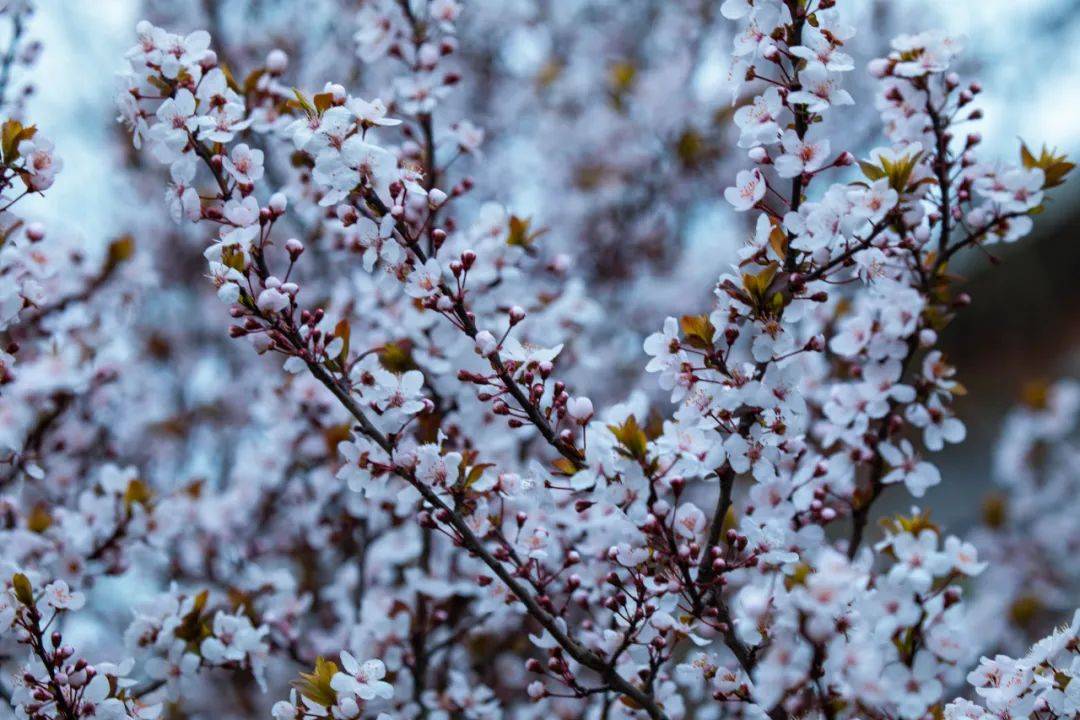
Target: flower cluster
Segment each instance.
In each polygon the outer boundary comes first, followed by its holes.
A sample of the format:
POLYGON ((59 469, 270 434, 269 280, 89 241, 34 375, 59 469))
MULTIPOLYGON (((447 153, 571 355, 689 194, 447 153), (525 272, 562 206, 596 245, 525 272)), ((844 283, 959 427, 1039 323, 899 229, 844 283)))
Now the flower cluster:
MULTIPOLYGON (((38 134, 34 125, 24 127, 18 120, 8 119, 2 126, 3 143, 1 148, 2 160, 0 167, 0 217, 3 221, 4 243, 0 250, 0 275, 4 280, 0 290, 0 331, 6 331, 15 323, 26 306, 44 305, 47 297, 45 286, 59 263, 41 243, 45 236, 45 229, 38 224, 26 226, 12 214, 11 208, 28 193, 44 191, 51 186, 56 174, 62 167, 62 161, 55 155, 52 143, 38 134)), ((10 346, 0 351, 0 383, 7 384, 13 381, 14 352, 19 348, 10 346)))
POLYGON ((133 665, 129 660, 119 665, 105 663, 91 664, 70 645, 65 644, 61 630, 47 630, 68 612, 79 610, 86 603, 83 594, 71 591, 63 580, 54 581, 37 593, 27 575, 17 574, 7 583, 0 604, 0 627, 28 649, 29 656, 19 675, 10 701, 21 717, 31 720, 102 718, 109 720, 150 720, 160 715, 160 705, 147 705, 141 702, 133 680, 128 677, 133 665))
POLYGON ((166 687, 168 699, 175 701, 179 697, 183 683, 189 680, 202 668, 220 667, 249 671, 261 685, 265 685, 265 663, 270 648, 264 637, 270 629, 263 625, 256 627, 252 624, 249 608, 241 607, 234 612, 222 610, 211 611, 207 608, 209 593, 205 591, 191 597, 174 589, 153 598, 136 610, 135 618, 124 633, 125 642, 133 656, 143 662, 149 677, 166 687))
POLYGON ((1055 630, 1048 636, 1034 645, 1026 655, 1016 659, 1001 654, 993 658, 983 657, 976 668, 968 674, 967 681, 974 687, 978 702, 960 699, 949 704, 944 708, 944 717, 950 720, 965 719, 980 720, 1005 717, 1047 717, 1060 718, 1075 717, 1080 710, 1080 682, 1076 680, 1080 661, 1080 613, 1073 617, 1070 625, 1055 630))
MULTIPOLYGON (((736 41, 737 73, 767 88, 734 116, 753 166, 724 195, 737 211, 756 211, 757 229, 734 271, 718 279, 712 312, 670 320, 644 343, 650 365, 679 408, 657 431, 641 427, 649 409, 642 398, 602 413, 551 376, 565 343, 530 345, 521 340, 539 304, 499 292, 537 245, 528 222, 486 205, 470 225, 450 216, 456 200, 472 189, 467 178, 447 190, 432 115, 457 80, 438 67, 455 49, 456 4, 369 6, 356 39, 365 63, 390 55, 403 64, 389 102, 356 98, 332 83, 312 98, 259 82, 276 71, 268 63, 251 88, 229 88, 202 32, 182 38, 143 24, 122 107, 138 138, 142 118, 155 155, 171 165, 173 214, 221 226, 206 255, 221 298, 232 305, 233 335, 284 355, 289 372, 308 372, 340 401, 355 421, 354 436, 339 445, 346 462, 336 475, 372 503, 390 503, 400 515, 419 502, 419 527, 447 534, 486 567, 483 583, 518 601, 543 629, 532 641, 551 656, 526 668, 545 676, 528 693, 542 702, 593 695, 578 674, 583 668, 652 717, 677 716, 687 704, 678 689, 688 681, 725 678, 711 696, 777 714, 857 702, 883 715, 919 718, 958 677, 973 648, 956 579, 983 571, 972 545, 940 534, 921 513, 903 519, 875 549, 860 552, 872 502, 891 484, 903 484, 918 498, 941 474, 915 451, 917 440, 930 452, 964 438, 964 426, 950 412, 956 372, 933 346, 952 314, 965 303, 947 284, 947 261, 963 248, 1018 237, 1049 183, 1038 159, 1013 169, 976 161, 977 135, 955 145, 951 126, 978 117, 971 105, 978 86, 963 87, 948 68, 958 42, 935 33, 897 39, 894 53, 870 66, 882 85, 879 107, 889 142, 858 164, 865 179, 831 185, 811 200, 812 181, 855 164, 852 152, 834 149, 822 133, 835 109, 854 102, 840 80, 855 64, 843 49, 854 33, 835 10, 775 2, 724 3, 724 15, 748 23, 736 41), (325 225, 334 246, 361 256, 362 269, 388 278, 372 286, 376 305, 402 320, 419 314, 423 337, 409 337, 407 354, 372 342, 387 330, 367 319, 363 329, 325 307, 305 307, 301 240, 289 239, 276 249, 270 233, 291 211, 325 225), (495 471, 504 453, 470 446, 461 393, 446 388, 451 379, 476 386, 476 398, 512 428, 527 428, 559 456, 554 466, 495 471), (266 155, 233 137, 248 128, 292 145, 303 171, 296 183, 258 200, 266 155), (728 658, 707 652, 672 676, 665 670, 684 637, 704 646, 722 640, 728 658), (602 609, 611 621, 573 628, 569 602, 602 609), (712 519, 692 500, 711 484, 720 486, 712 519), (212 198, 189 191, 199 165, 217 187, 212 198), (847 541, 831 548, 823 529, 851 518, 847 541), (732 525, 734 481, 745 475, 752 483, 732 525), (277 121, 260 130, 255 122, 266 102, 277 102, 277 121), (587 556, 606 563, 562 577, 587 556), (542 482, 547 498, 521 491, 542 482), (283 274, 272 271, 275 256, 287 261, 283 274)), ((345 673, 322 661, 300 699, 277 707, 280 713, 305 713, 316 705, 348 718, 360 711, 353 679, 372 675, 344 654, 345 673)), ((415 638, 403 662, 412 674, 414 710, 427 708, 415 638)), ((432 588, 415 597, 409 634, 427 613, 432 588)), ((472 681, 471 706, 483 706, 482 683, 472 681)), ((478 588, 446 590, 481 600, 478 588)))
MULTIPOLYGON (((340 656, 342 664, 341 669, 333 662, 318 658, 313 674, 302 674, 302 680, 298 684, 303 694, 298 698, 294 689, 289 701, 280 701, 275 704, 272 711, 275 720, 300 720, 311 717, 331 717, 342 720, 350 720, 363 717, 373 717, 367 714, 374 705, 393 696, 393 686, 383 679, 386 674, 385 666, 380 660, 374 659, 360 663, 349 652, 342 652, 340 656)), ((390 716, 380 712, 374 720, 389 720, 390 716)))
MULTIPOLYGON (((137 27, 116 103, 140 159, 131 170, 157 193, 129 211, 133 234, 100 247, 12 219, 0 266, 7 332, 19 342, 18 365, 0 398, 2 553, 12 585, 0 601, 4 656, 30 655, 10 694, 18 718, 153 717, 155 713, 310 720, 750 717, 903 720, 928 717, 1067 717, 1075 713, 1075 629, 1055 632, 1022 661, 976 659, 1029 644, 1026 635, 1068 617, 1075 577, 1038 572, 1041 556, 1070 568, 1076 389, 1054 385, 1013 418, 998 458, 1006 496, 988 504, 988 525, 967 539, 946 533, 923 507, 886 515, 877 500, 920 497, 947 480, 932 455, 967 436, 953 403, 965 390, 938 340, 969 301, 949 269, 965 250, 1019 240, 1072 166, 1056 152, 1022 147, 1017 165, 983 159, 980 136, 958 129, 979 119, 978 87, 952 70, 963 42, 940 31, 901 36, 860 74, 857 9, 835 0, 725 0, 714 14, 693 0, 656 4, 587 0, 540 11, 494 0, 315 0, 311 3, 154 7, 137 27), (675 249, 700 205, 747 237, 723 269, 675 249), (733 39, 732 108, 716 100, 716 46, 733 39), (86 638, 87 655, 122 659, 92 666, 61 640, 82 622, 106 631, 86 638), (875 121, 884 131, 877 147, 853 139, 875 121), (983 705, 956 698, 966 677, 983 705), (876 101, 856 103, 865 73, 876 101), (609 28, 649 27, 631 39, 609 28)), ((47 190, 59 162, 30 126, 4 125, 5 189, 47 190)))

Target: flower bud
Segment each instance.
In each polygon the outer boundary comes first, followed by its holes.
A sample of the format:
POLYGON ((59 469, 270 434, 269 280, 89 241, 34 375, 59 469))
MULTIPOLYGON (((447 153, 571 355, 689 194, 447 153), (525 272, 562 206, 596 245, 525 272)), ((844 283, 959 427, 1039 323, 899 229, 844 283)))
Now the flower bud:
POLYGON ((593 416, 593 405, 590 399, 586 397, 576 397, 567 401, 567 413, 580 424, 584 425, 593 416))
POLYGON ((878 79, 885 77, 889 72, 889 68, 890 64, 888 60, 882 58, 878 58, 871 61, 868 65, 868 71, 871 76, 878 79))
POLYGON ((283 50, 275 48, 269 52, 266 58, 265 63, 267 69, 271 74, 276 75, 281 74, 287 68, 288 62, 288 55, 283 50))
POLYGON ((494 336, 489 331, 480 331, 474 339, 476 352, 480 355, 486 357, 490 356, 496 352, 498 348, 498 343, 494 336))
POLYGON ((287 206, 287 198, 283 192, 275 192, 269 199, 267 206, 275 215, 283 214, 287 206))
POLYGON ((336 83, 328 82, 324 86, 324 93, 329 93, 332 97, 335 104, 340 104, 344 102, 347 94, 346 89, 341 85, 336 83))
POLYGON ((291 260, 295 262, 305 250, 303 243, 298 238, 289 238, 285 244, 285 248, 289 255, 291 260))

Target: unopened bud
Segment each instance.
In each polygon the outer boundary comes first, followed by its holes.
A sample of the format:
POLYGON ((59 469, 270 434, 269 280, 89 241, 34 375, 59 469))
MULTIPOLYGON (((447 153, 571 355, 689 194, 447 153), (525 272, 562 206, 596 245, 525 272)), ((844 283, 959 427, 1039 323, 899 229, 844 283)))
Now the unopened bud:
POLYGON ((275 192, 269 199, 267 206, 271 212, 277 215, 283 214, 287 207, 287 198, 283 192, 275 192))
POLYGON ((271 74, 278 75, 286 70, 288 63, 288 56, 283 50, 275 48, 268 53, 265 63, 267 69, 271 74))
POLYGON ((296 261, 304 251, 305 248, 302 242, 296 238, 289 238, 285 244, 285 248, 289 255, 291 260, 296 261))

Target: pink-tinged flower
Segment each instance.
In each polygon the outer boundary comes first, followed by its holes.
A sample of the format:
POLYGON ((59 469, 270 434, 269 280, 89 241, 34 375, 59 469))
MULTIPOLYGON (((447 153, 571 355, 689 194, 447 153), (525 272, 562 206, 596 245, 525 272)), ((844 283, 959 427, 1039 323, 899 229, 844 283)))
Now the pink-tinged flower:
POLYGON ((457 481, 459 468, 462 461, 461 453, 453 452, 443 454, 438 446, 433 444, 426 444, 417 448, 415 473, 418 480, 428 485, 441 487, 453 485, 457 481))
POLYGON ((876 223, 883 219, 887 213, 895 207, 899 198, 898 193, 890 187, 887 178, 882 178, 867 188, 860 187, 854 188, 847 194, 848 200, 852 203, 851 212, 854 216, 864 218, 872 223, 876 223))
POLYGON ((189 135, 198 128, 199 120, 195 114, 196 104, 194 95, 188 89, 180 89, 173 98, 166 99, 158 108, 156 114, 158 122, 150 130, 151 136, 174 152, 178 152, 186 146, 189 140, 189 135))
POLYGON ((64 580, 56 580, 45 587, 44 592, 44 598, 47 604, 52 607, 59 610, 80 610, 85 604, 86 600, 84 595, 79 592, 72 591, 64 580))
POLYGON ((345 107, 365 126, 382 126, 389 127, 401 124, 402 120, 386 117, 387 108, 383 102, 377 98, 369 102, 360 98, 350 97, 346 102, 345 107))
POLYGON ((975 546, 970 543, 965 542, 954 536, 950 536, 945 540, 943 551, 945 557, 955 570, 966 575, 976 575, 980 573, 987 567, 987 562, 978 562, 978 554, 975 546))
POLYGON ((800 139, 797 133, 790 129, 784 132, 781 140, 784 153, 774 160, 774 164, 780 177, 789 178, 805 173, 811 173, 821 168, 830 153, 830 144, 828 140, 823 140, 815 142, 807 139, 800 139))
POLYGON ((946 442, 957 443, 962 442, 966 435, 966 429, 963 423, 951 414, 942 404, 941 400, 935 394, 924 404, 910 405, 906 412, 907 419, 917 427, 923 428, 924 438, 924 443, 928 449, 935 451, 941 450, 946 442))
POLYGON ((226 103, 220 108, 199 117, 200 139, 212 142, 223 143, 231 142, 236 133, 250 127, 252 119, 245 117, 245 107, 240 103, 226 103))
POLYGON ((245 277, 236 269, 215 261, 209 261, 209 276, 217 289, 217 296, 224 302, 230 304, 238 302, 242 285, 245 277))
POLYGON ((390 204, 391 200, 389 187, 399 176, 397 161, 393 154, 382 148, 365 142, 358 136, 353 136, 346 141, 342 149, 342 160, 347 166, 356 170, 360 177, 380 198, 385 203, 390 204))
POLYGON ((429 258, 423 265, 416 267, 407 279, 405 291, 410 297, 419 298, 426 298, 438 293, 442 277, 442 269, 439 261, 434 258, 429 258))
POLYGON ((744 18, 753 11, 753 4, 752 0, 725 0, 721 6, 721 12, 724 17, 729 20, 738 20, 744 18))
POLYGON ((450 131, 451 137, 456 143, 458 148, 463 152, 475 155, 479 155, 479 149, 485 137, 485 133, 483 129, 466 120, 463 120, 451 126, 450 131))
POLYGON ((342 651, 340 655, 342 666, 342 671, 335 674, 331 679, 331 686, 336 692, 351 695, 364 701, 369 701, 378 698, 390 699, 393 695, 393 687, 382 679, 386 674, 385 666, 381 660, 373 659, 359 663, 353 655, 346 651, 342 651))
POLYGON ((448 32, 453 29, 453 24, 457 19, 461 11, 461 3, 457 0, 432 0, 428 8, 429 15, 438 22, 439 22, 443 30, 448 32))
POLYGON ((904 532, 890 538, 888 542, 896 558, 896 563, 890 570, 888 576, 891 581, 900 585, 906 585, 918 593, 926 592, 931 586, 934 577, 942 572, 947 566, 946 558, 937 551, 938 537, 934 531, 927 529, 921 531, 917 536, 904 532))
POLYGON ((937 662, 931 654, 923 652, 918 654, 911 669, 903 663, 895 662, 885 668, 883 679, 893 690, 893 697, 897 698, 899 715, 906 720, 913 720, 922 716, 930 705, 939 699, 944 688, 938 677, 937 662))
POLYGON ((724 197, 736 210, 741 212, 751 209, 764 197, 766 190, 765 180, 759 170, 755 169, 740 171, 736 177, 736 186, 725 189, 724 197))
POLYGON ((783 106, 778 89, 771 86, 761 94, 755 97, 751 103, 740 108, 735 113, 733 119, 740 132, 739 147, 748 148, 776 143, 780 138, 780 128, 778 122, 783 106))
POLYGON ((169 35, 161 45, 162 57, 161 61, 162 73, 166 78, 176 78, 179 74, 180 70, 185 68, 190 69, 197 66, 209 50, 211 38, 208 32, 204 30, 197 30, 185 36, 169 35))
POLYGON ((202 210, 200 198, 196 189, 192 185, 196 172, 196 167, 190 155, 175 161, 170 167, 170 174, 173 182, 167 187, 165 195, 170 214, 174 222, 179 223, 184 217, 193 222, 200 219, 202 210))
POLYGON ((807 112, 820 113, 832 106, 851 105, 854 101, 850 94, 839 86, 837 79, 831 76, 824 66, 816 63, 809 65, 800 72, 798 78, 802 89, 789 94, 788 103, 799 105, 806 105, 807 112))
POLYGON ((807 33, 803 45, 792 47, 789 51, 795 56, 803 59, 810 63, 817 63, 832 72, 846 72, 854 69, 854 61, 852 57, 840 51, 839 47, 819 32, 807 33))
POLYGON ((27 182, 30 189, 36 191, 43 191, 52 186, 56 175, 63 167, 63 161, 55 155, 53 143, 47 139, 35 137, 34 139, 21 142, 18 149, 20 154, 24 159, 24 166, 28 174, 27 182))
POLYGON ((397 409, 401 412, 408 415, 416 414, 424 409, 424 403, 420 395, 423 384, 423 374, 416 370, 411 370, 399 375, 391 375, 391 384, 381 389, 381 401, 387 409, 397 409))
POLYGON ((100 674, 92 678, 82 690, 77 707, 77 717, 89 720, 125 720, 130 717, 125 707, 124 702, 115 697, 109 697, 112 693, 112 687, 110 681, 106 675, 100 674))
POLYGON ((962 48, 962 39, 949 36, 939 29, 913 35, 901 35, 893 40, 892 45, 895 51, 891 56, 898 59, 893 71, 897 76, 912 78, 945 71, 953 58, 962 48))
POLYGON ((679 506, 675 514, 674 529, 679 536, 689 540, 695 540, 703 536, 708 527, 708 520, 704 512, 692 503, 685 503, 679 506))
POLYGON ((239 184, 250 185, 262 178, 264 173, 263 162, 264 154, 262 150, 252 149, 244 142, 235 146, 229 156, 223 158, 222 166, 239 184))
POLYGON ((897 445, 882 443, 878 449, 884 459, 892 469, 882 479, 882 483, 889 484, 903 482, 914 497, 922 497, 927 489, 940 483, 941 479, 939 471, 933 464, 921 460, 916 454, 910 441, 904 439, 897 445))

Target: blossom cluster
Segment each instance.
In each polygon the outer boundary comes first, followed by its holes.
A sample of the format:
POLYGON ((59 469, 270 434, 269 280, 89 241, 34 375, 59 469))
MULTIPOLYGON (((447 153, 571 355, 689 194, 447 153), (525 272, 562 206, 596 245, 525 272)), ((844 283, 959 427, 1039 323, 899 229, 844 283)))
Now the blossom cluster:
POLYGON ((52 581, 38 593, 26 575, 16 574, 6 586, 0 604, 0 627, 28 649, 29 657, 21 669, 10 701, 22 717, 32 720, 90 718, 149 720, 158 716, 161 706, 143 704, 134 688, 136 682, 127 677, 134 665, 129 659, 118 665, 104 662, 92 664, 78 654, 75 648, 65 643, 61 630, 47 630, 62 616, 83 607, 86 601, 83 593, 72 591, 64 580, 52 581))
MULTIPOLYGON (((842 49, 853 33, 835 9, 727 2, 723 14, 748 23, 736 41, 737 73, 768 87, 734 116, 753 166, 724 194, 736 210, 758 212, 757 230, 735 271, 718 279, 712 313, 669 320, 644 346, 678 410, 652 438, 637 421, 648 413, 642 398, 598 415, 591 401, 550 378, 565 343, 528 346, 520 340, 537 303, 497 299, 509 248, 531 249, 535 239, 526 222, 485 207, 476 224, 459 229, 450 206, 471 189, 467 178, 445 191, 432 115, 456 81, 438 65, 457 48, 452 36, 457 7, 373 7, 356 41, 366 63, 392 53, 402 66, 390 102, 355 98, 331 83, 312 98, 273 86, 271 62, 244 96, 228 85, 203 32, 180 37, 143 24, 122 106, 131 125, 171 167, 173 215, 221 225, 206 253, 220 298, 232 305, 233 335, 286 356, 286 370, 312 373, 354 416, 355 436, 340 445, 346 462, 337 476, 372 502, 391 501, 399 513, 420 502, 419 524, 465 545, 544 628, 533 643, 552 654, 548 666, 528 665, 549 679, 529 686, 533 698, 580 698, 591 695, 574 668, 587 668, 654 718, 687 706, 677 688, 694 672, 665 673, 681 637, 707 646, 720 637, 733 661, 713 696, 777 713, 856 702, 879 713, 918 718, 956 681, 972 649, 956 578, 983 570, 972 545, 940 533, 920 512, 904 520, 874 549, 895 559, 883 569, 861 545, 872 502, 891 484, 902 483, 917 497, 941 477, 915 450, 916 439, 930 452, 963 439, 964 427, 950 412, 956 372, 933 346, 952 313, 964 304, 944 281, 948 259, 966 247, 1019 237, 1042 200, 1047 166, 998 167, 976 161, 977 135, 954 144, 951 125, 976 118, 974 85, 963 87, 948 67, 959 43, 938 33, 899 38, 892 54, 870 65, 881 86, 878 106, 889 142, 859 164, 866 180, 831 185, 812 201, 808 187, 819 175, 853 166, 855 158, 820 136, 835 108, 853 103, 841 80, 855 65, 842 49), (357 344, 359 328, 320 307, 305 307, 299 262, 306 245, 291 238, 274 251, 270 233, 293 206, 309 223, 316 206, 365 267, 400 283, 377 285, 388 310, 395 298, 437 322, 424 329, 458 335, 450 343, 416 342, 408 366, 357 344), (500 472, 456 431, 422 442, 424 416, 442 419, 443 376, 477 386, 476 398, 512 428, 528 427, 557 453, 556 474, 532 464, 527 474, 500 472), (265 154, 233 139, 248 127, 291 143, 307 168, 295 186, 259 197, 265 154), (615 627, 601 633, 592 622, 576 632, 551 598, 558 595, 608 612, 615 627), (719 485, 716 514, 711 519, 683 492, 695 477, 719 485), (740 518, 726 531, 734 479, 753 478, 740 518), (200 164, 218 187, 209 202, 188 188, 200 164), (560 574, 600 551, 610 565, 560 580, 560 574), (823 528, 851 519, 847 542, 831 549, 823 528), (539 485, 554 493, 546 503, 522 491, 539 485), (278 103, 277 119, 266 127, 267 103, 278 103), (271 271, 274 255, 288 260, 283 274, 271 271), (829 292, 841 280, 852 292, 829 292)), ((694 665, 715 679, 723 662, 705 654, 694 665)))
MULTIPOLYGON (((239 18, 210 3, 196 24, 173 7, 153 8, 187 33, 140 21, 116 102, 137 154, 131 170, 160 191, 134 211, 134 233, 89 254, 81 241, 13 220, 1 290, 19 346, 17 371, 2 389, 4 594, 0 606, 4 655, 26 657, 10 694, 17 718, 155 717, 159 712, 298 720, 767 717, 772 718, 1071 717, 1076 711, 1076 627, 1055 631, 1020 661, 1005 657, 1069 614, 1075 578, 1039 573, 1042 556, 1070 568, 1076 389, 1062 382, 1012 417, 998 459, 1005 498, 988 505, 988 526, 965 538, 947 533, 923 506, 898 515, 879 512, 882 495, 919 498, 945 480, 932 455, 967 436, 953 403, 965 390, 938 339, 969 301, 949 268, 962 252, 1021 239, 1072 165, 1054 151, 1022 148, 1016 165, 984 159, 979 134, 958 129, 981 118, 979 87, 954 71, 963 40, 935 31, 900 36, 868 68, 876 119, 860 115, 855 9, 834 0, 724 0, 715 19, 689 0, 660 4, 569 3, 546 19, 495 0, 377 0, 360 4, 318 0, 297 9, 253 5, 239 18), (716 200, 727 223, 752 231, 722 272, 712 264, 700 302, 681 281, 652 294, 648 265, 669 260, 677 215, 704 197, 716 200), (531 172, 510 127, 581 113, 593 155, 571 158, 585 140, 557 141, 534 178, 558 203, 550 217, 522 213, 510 179, 531 172), (670 80, 716 64, 713 45, 731 35, 733 103, 673 99, 670 80), (653 27, 597 77, 590 44, 611 42, 602 29, 627 18, 653 27), (64 639, 92 613, 121 642, 78 637, 88 655, 119 659, 92 665, 64 639), (660 327, 628 343, 625 327, 669 295, 682 295, 660 327), (884 132, 879 147, 856 145, 848 128, 875 120, 884 132), (515 18, 511 53, 493 50, 507 12, 515 18), (313 44, 293 26, 323 27, 313 44), (652 138, 646 149, 623 141, 638 132, 652 138), (121 309, 146 306, 126 322, 121 309)), ((30 126, 4 125, 6 186, 45 191, 61 163, 30 126)))
POLYGON ((1048 636, 1034 645, 1026 655, 1016 659, 1003 655, 981 658, 978 666, 968 674, 967 680, 975 689, 977 701, 960 699, 945 706, 943 716, 949 720, 970 718, 979 720, 1004 717, 1075 717, 1080 710, 1080 684, 1076 680, 1080 667, 1080 620, 1079 613, 1073 617, 1070 625, 1055 630, 1048 636))
POLYGON ((263 637, 270 631, 265 625, 253 626, 248 607, 238 607, 234 613, 221 610, 210 612, 207 608, 209 593, 205 591, 193 596, 186 595, 173 588, 135 609, 135 618, 124 633, 125 642, 132 655, 143 663, 150 678, 165 686, 167 697, 174 701, 178 698, 184 682, 191 678, 202 668, 221 667, 249 671, 260 685, 265 685, 264 672, 269 646, 263 637))

